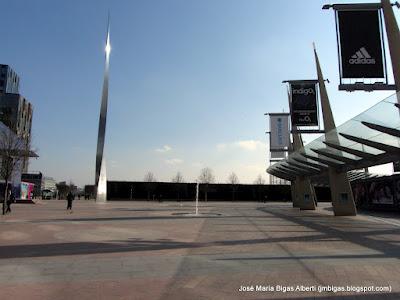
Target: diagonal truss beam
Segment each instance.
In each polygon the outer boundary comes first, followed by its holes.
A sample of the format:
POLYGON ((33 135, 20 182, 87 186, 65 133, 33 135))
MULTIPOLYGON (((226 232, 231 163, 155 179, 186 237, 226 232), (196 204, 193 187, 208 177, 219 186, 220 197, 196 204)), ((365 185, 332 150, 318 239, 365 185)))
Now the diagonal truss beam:
POLYGON ((354 149, 339 145, 329 142, 324 141, 323 143, 332 148, 345 152, 355 155, 362 158, 369 159, 374 159, 375 157, 375 155, 362 151, 354 149))
POLYGON ((292 161, 286 161, 286 163, 290 165, 298 168, 303 169, 315 174, 320 172, 323 170, 320 168, 315 168, 305 164, 297 163, 296 163, 292 161))
POLYGON ((303 174, 297 170, 294 170, 282 165, 281 165, 277 167, 278 170, 292 175, 293 176, 304 176, 304 174, 303 174))
MULTIPOLYGON (((301 176, 309 176, 314 174, 316 172, 310 172, 310 171, 305 169, 301 167, 297 167, 292 165, 283 165, 283 167, 287 167, 286 168, 294 170, 300 172, 301 176)), ((286 164, 289 164, 287 163, 289 162, 285 161, 286 164)))
POLYGON ((307 158, 315 161, 320 162, 331 167, 338 168, 343 167, 341 166, 345 165, 339 162, 338 163, 328 160, 322 158, 309 155, 308 155, 304 153, 299 153, 303 156, 307 158))
POLYGON ((372 123, 366 121, 362 121, 361 123, 366 126, 374 130, 391 135, 396 137, 400 137, 400 130, 384 126, 372 123))
POLYGON ((400 153, 400 148, 394 146, 388 145, 382 143, 376 142, 362 138, 353 136, 348 134, 342 133, 340 133, 340 135, 347 139, 354 141, 358 143, 366 145, 383 151, 391 153, 400 153))
POLYGON ((338 155, 331 153, 327 150, 323 149, 311 149, 312 151, 316 153, 336 160, 341 161, 347 164, 352 164, 357 163, 358 160, 351 159, 343 156, 338 155))
POLYGON ((296 168, 290 167, 286 165, 281 165, 280 167, 285 169, 289 171, 291 171, 295 173, 299 176, 304 176, 305 174, 305 172, 296 168))
POLYGON ((312 167, 320 169, 327 170, 328 168, 328 166, 321 163, 313 163, 306 160, 304 160, 297 158, 293 158, 294 161, 295 159, 295 161, 312 167))
POLYGON ((267 172, 272 175, 286 180, 292 181, 296 178, 293 175, 279 171, 275 169, 267 172))

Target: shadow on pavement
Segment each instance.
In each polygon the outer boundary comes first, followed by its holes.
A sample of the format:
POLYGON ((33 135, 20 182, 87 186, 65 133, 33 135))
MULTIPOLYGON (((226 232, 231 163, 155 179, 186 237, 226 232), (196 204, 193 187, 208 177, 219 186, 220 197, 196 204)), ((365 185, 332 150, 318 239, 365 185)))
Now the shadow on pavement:
MULTIPOLYGON (((175 215, 167 216, 139 216, 135 217, 135 216, 129 217, 131 216, 123 217, 92 217, 72 218, 74 217, 69 218, 51 219, 40 220, 36 220, 28 221, 31 223, 41 223, 64 222, 76 221, 81 222, 88 222, 95 221, 93 222, 114 221, 122 221, 127 220, 131 221, 140 220, 175 220, 179 219, 184 220, 193 218, 193 219, 216 218, 241 218, 241 216, 221 216, 216 213, 212 213, 215 215, 211 216, 204 215, 198 216, 179 216, 175 215)), ((258 218, 262 219, 269 218, 276 218, 272 216, 251 216, 254 218, 258 218)), ((188 211, 187 213, 193 213, 188 211)))
MULTIPOLYGON (((66 255, 79 255, 105 253, 131 252, 140 251, 153 251, 173 249, 181 249, 198 248, 216 246, 225 246, 248 245, 271 243, 290 242, 311 242, 336 241, 336 239, 329 239, 324 235, 315 235, 313 236, 307 236, 283 238, 268 238, 240 240, 225 240, 201 243, 191 242, 181 242, 164 239, 153 240, 131 239, 123 241, 97 242, 79 242, 61 243, 43 244, 21 245, 0 246, 0 259, 31 257, 59 256, 66 255)), ((399 253, 394 257, 398 257, 399 253)))
MULTIPOLYGON (((282 213, 275 210, 260 208, 261 211, 264 211, 275 216, 292 222, 304 227, 312 229, 321 234, 327 238, 333 238, 338 239, 359 245, 382 253, 383 257, 400 258, 400 247, 394 243, 400 243, 400 240, 377 239, 378 236, 384 234, 389 234, 399 236, 400 232, 400 228, 391 228, 387 230, 376 230, 375 223, 369 223, 363 222, 364 227, 369 224, 370 231, 351 231, 352 227, 350 226, 346 227, 341 230, 336 228, 335 220, 331 220, 331 222, 320 222, 317 220, 308 220, 302 216, 282 213)), ((358 222, 350 220, 345 221, 351 226, 352 223, 357 224, 358 222)), ((326 219, 325 216, 321 216, 321 220, 326 219)), ((338 218, 337 221, 341 222, 340 217, 333 217, 338 218)))

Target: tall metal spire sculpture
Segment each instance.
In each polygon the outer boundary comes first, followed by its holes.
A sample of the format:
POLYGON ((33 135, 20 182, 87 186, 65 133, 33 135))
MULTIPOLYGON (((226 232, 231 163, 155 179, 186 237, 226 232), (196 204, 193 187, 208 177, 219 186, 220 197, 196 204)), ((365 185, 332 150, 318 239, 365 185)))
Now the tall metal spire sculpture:
POLYGON ((100 112, 99 122, 98 137, 96 157, 95 184, 97 192, 96 201, 101 202, 106 202, 107 196, 107 181, 105 160, 103 154, 104 150, 104 146, 107 114, 108 98, 109 67, 109 59, 111 50, 110 39, 110 17, 108 16, 107 34, 106 38, 105 53, 105 68, 103 84, 101 105, 100 112))
MULTIPOLYGON (((347 174, 348 173, 339 173, 333 168, 329 166, 328 171, 331 194, 333 209, 335 216, 353 216, 357 214, 357 212, 351 187, 347 174)), ((318 78, 320 93, 322 113, 324 122, 325 136, 325 141, 335 144, 340 145, 338 134, 333 131, 336 127, 332 112, 328 95, 319 60, 316 49, 314 44, 314 53, 318 78), (326 134, 327 132, 331 132, 330 135, 326 134)))

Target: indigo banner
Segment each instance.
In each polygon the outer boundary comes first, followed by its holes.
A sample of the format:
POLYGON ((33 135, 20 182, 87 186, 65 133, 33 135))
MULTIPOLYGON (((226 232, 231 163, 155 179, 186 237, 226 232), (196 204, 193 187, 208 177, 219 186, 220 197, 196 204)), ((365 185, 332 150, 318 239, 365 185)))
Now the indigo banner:
POLYGON ((315 83, 290 83, 291 91, 291 117, 293 126, 318 126, 318 118, 317 95, 317 88, 315 83))

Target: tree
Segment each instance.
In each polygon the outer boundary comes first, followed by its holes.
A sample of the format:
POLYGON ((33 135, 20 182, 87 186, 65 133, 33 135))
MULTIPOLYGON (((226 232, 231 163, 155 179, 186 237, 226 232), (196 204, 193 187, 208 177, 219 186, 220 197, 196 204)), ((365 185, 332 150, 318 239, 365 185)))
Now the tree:
POLYGON ((237 175, 233 172, 229 175, 228 179, 228 183, 232 184, 231 185, 232 195, 232 201, 236 200, 235 199, 235 195, 237 188, 238 183, 239 185, 239 180, 237 175))
POLYGON ((228 179, 228 183, 233 184, 231 185, 235 185, 239 184, 239 180, 237 176, 233 171, 229 176, 228 179))
POLYGON ((254 184, 260 185, 264 185, 265 184, 265 180, 263 179, 261 175, 257 175, 259 176, 255 179, 254 184))
POLYGON ((70 185, 66 185, 68 184, 64 181, 56 184, 56 186, 58 193, 58 199, 65 199, 66 196, 70 190, 70 185))
MULTIPOLYGON (((27 154, 31 151, 32 139, 32 137, 30 133, 26 133, 19 136, 22 137, 23 141, 23 147, 26 152, 27 150, 27 154)), ((24 173, 28 172, 29 158, 30 157, 29 155, 25 155, 21 158, 22 160, 22 169, 24 173)), ((35 153, 37 150, 36 148, 35 153)))
POLYGON ((73 180, 70 180, 69 185, 69 191, 73 193, 75 195, 77 194, 77 190, 78 190, 77 186, 71 181, 73 180))
POLYGON ((154 192, 156 186, 155 182, 156 184, 157 181, 153 173, 149 171, 150 172, 147 172, 144 178, 144 182, 146 182, 145 187, 146 185, 147 195, 147 200, 150 200, 150 196, 152 192, 154 192))
POLYGON ((5 206, 9 196, 9 184, 12 179, 13 175, 19 170, 21 170, 23 161, 29 156, 29 151, 26 150, 26 144, 23 139, 19 137, 13 132, 12 128, 8 128, 3 124, 1 124, 0 129, 0 153, 1 161, 0 176, 5 182, 5 191, 3 205, 2 210, 3 216, 5 213, 5 206))
POLYGON ((149 171, 150 172, 147 172, 144 178, 144 181, 147 182, 155 182, 157 181, 153 173, 149 171))
POLYGON ((176 175, 172 178, 172 182, 175 183, 183 183, 184 181, 184 179, 182 173, 178 171, 176 175))
POLYGON ((179 202, 180 200, 180 196, 182 188, 182 184, 184 181, 184 179, 182 173, 178 171, 176 175, 172 178, 172 182, 175 183, 175 189, 177 193, 177 196, 179 202))
POLYGON ((205 200, 207 203, 208 197, 208 186, 209 184, 214 182, 215 180, 212 169, 208 167, 202 169, 198 178, 199 183, 203 184, 204 186, 205 200))
POLYGON ((215 177, 214 177, 212 169, 208 167, 202 169, 198 178, 199 182, 204 184, 208 183, 212 183, 215 181, 215 177))
POLYGON ((261 175, 258 175, 258 176, 254 182, 255 185, 257 185, 257 195, 258 201, 260 201, 261 195, 262 186, 265 184, 265 180, 263 179, 261 175))

